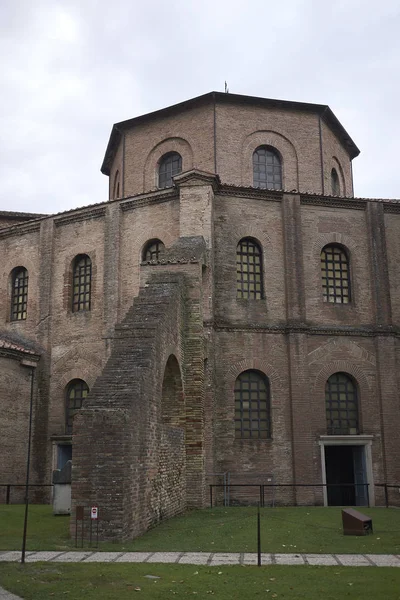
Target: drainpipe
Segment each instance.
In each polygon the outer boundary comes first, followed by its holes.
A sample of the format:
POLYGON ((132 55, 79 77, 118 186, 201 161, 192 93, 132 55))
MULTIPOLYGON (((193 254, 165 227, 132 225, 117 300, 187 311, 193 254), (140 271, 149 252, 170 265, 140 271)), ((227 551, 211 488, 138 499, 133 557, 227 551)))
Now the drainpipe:
POLYGON ((26 470, 25 499, 25 509, 24 522, 22 546, 21 557, 21 563, 24 564, 25 562, 26 547, 27 527, 28 518, 29 498, 29 489, 30 467, 31 446, 32 430, 33 405, 34 385, 34 378, 35 366, 27 364, 30 368, 31 385, 30 394, 29 424, 28 431, 27 465, 26 470))

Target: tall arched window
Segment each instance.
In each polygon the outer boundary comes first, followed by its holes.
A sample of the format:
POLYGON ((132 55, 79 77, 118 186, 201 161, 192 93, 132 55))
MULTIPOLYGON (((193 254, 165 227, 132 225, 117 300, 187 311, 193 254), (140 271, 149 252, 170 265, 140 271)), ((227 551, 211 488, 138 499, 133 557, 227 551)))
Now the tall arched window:
POLYGON ((73 418, 76 412, 82 407, 83 401, 87 396, 89 392, 89 388, 85 381, 78 379, 73 379, 68 385, 66 391, 66 410, 65 433, 68 434, 72 434, 73 424, 73 418))
POLYGON ((327 433, 333 435, 359 434, 359 428, 357 387, 354 381, 348 374, 339 372, 330 376, 326 383, 325 392, 326 413, 327 425, 327 433))
POLYGON ((116 199, 120 197, 120 179, 119 170, 117 170, 115 174, 114 180, 113 191, 113 199, 116 199))
POLYGON ((237 283, 237 298, 252 299, 261 299, 263 295, 262 255, 261 248, 257 242, 250 238, 244 238, 237 244, 236 259, 237 283))
POLYGON ((331 175, 331 185, 332 195, 340 195, 340 186, 339 177, 337 172, 335 168, 332 168, 331 175))
POLYGON ((245 439, 266 439, 271 437, 270 403, 269 384, 268 378, 258 371, 252 370, 247 370, 240 374, 235 383, 235 437, 245 439))
POLYGON ((182 170, 182 158, 180 154, 175 152, 171 152, 166 154, 161 158, 159 163, 158 178, 158 187, 163 188, 172 187, 173 183, 173 176, 179 174, 182 170))
POLYGON ((146 262, 148 261, 159 260, 164 251, 165 247, 162 241, 158 239, 149 240, 145 245, 143 249, 142 256, 142 261, 146 262))
POLYGON ((344 248, 336 244, 332 244, 324 247, 321 252, 321 270, 323 294, 324 302, 342 304, 346 304, 351 301, 350 278, 350 272, 348 256, 344 248))
POLYGON ((11 321, 25 320, 27 316, 28 281, 28 271, 23 267, 16 267, 11 274, 11 283, 12 287, 11 296, 11 321))
POLYGON ((274 148, 267 146, 259 146, 253 154, 253 183, 254 187, 266 189, 282 189, 282 168, 280 156, 274 148))
POLYGON ((92 267, 91 258, 87 255, 79 255, 74 259, 73 266, 73 283, 72 306, 72 311, 75 312, 86 310, 90 310, 91 306, 91 287, 92 267))

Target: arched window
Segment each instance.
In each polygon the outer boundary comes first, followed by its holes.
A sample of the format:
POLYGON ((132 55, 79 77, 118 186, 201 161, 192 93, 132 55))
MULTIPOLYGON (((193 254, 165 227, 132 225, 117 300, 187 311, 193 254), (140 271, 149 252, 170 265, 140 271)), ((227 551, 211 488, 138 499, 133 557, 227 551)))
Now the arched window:
POLYGON ((340 184, 338 174, 335 168, 332 168, 331 175, 331 185, 332 195, 340 195, 340 184))
POLYGON ((11 321, 25 320, 27 316, 28 281, 28 271, 23 267, 16 267, 11 274, 11 283, 12 287, 11 296, 11 321))
POLYGON ((115 174, 114 180, 113 193, 113 199, 116 199, 120 197, 120 187, 119 174, 119 170, 117 170, 115 174))
POLYGON ((282 169, 280 156, 274 148, 267 146, 259 146, 253 154, 253 183, 254 187, 266 189, 282 189, 282 169))
POLYGON ((340 246, 333 244, 324 247, 321 252, 321 270, 323 294, 324 302, 332 303, 345 304, 349 303, 351 299, 349 261, 346 251, 340 246))
POLYGON ((355 382, 348 374, 339 372, 330 376, 326 383, 325 392, 326 413, 327 425, 327 433, 333 435, 359 434, 359 428, 357 389, 355 382))
POLYGON ((84 310, 90 310, 91 306, 91 286, 92 266, 91 259, 86 255, 78 255, 73 262, 73 283, 72 306, 72 311, 76 312, 84 310))
POLYGON ((158 239, 153 239, 146 243, 143 249, 142 255, 142 259, 144 262, 156 260, 159 260, 164 251, 165 247, 163 243, 158 239))
POLYGON ((253 370, 247 370, 240 374, 235 383, 235 437, 246 439, 267 439, 271 436, 269 380, 260 372, 253 370))
POLYGON ((82 407, 83 401, 87 396, 89 392, 89 388, 85 381, 78 379, 74 379, 68 384, 66 392, 66 415, 65 430, 66 434, 72 434, 73 424, 73 418, 76 412, 82 407))
POLYGON ((237 281, 237 298, 252 299, 261 299, 263 295, 262 257, 262 253, 261 248, 258 243, 250 238, 244 238, 237 244, 236 259, 237 281))
POLYGON ((182 170, 182 159, 181 155, 175 152, 171 152, 166 154, 161 158, 159 163, 158 178, 158 188, 165 188, 172 187, 173 183, 173 176, 179 174, 182 170))

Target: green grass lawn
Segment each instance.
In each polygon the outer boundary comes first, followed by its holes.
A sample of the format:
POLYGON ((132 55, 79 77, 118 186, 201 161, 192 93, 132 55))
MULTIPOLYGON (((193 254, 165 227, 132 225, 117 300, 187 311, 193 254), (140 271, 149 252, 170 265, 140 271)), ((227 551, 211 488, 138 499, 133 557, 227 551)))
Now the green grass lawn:
MULTIPOLYGON (((400 509, 366 508, 365 513, 372 517, 374 531, 373 535, 358 537, 342 535, 341 508, 305 507, 261 509, 262 552, 297 553, 400 553, 400 509)), ((155 551, 256 552, 256 509, 252 507, 241 508, 218 508, 193 511, 165 522, 134 541, 121 544, 100 543, 99 550, 155 551)), ((74 548, 74 541, 69 538, 69 517, 53 517, 51 507, 32 505, 29 513, 27 550, 65 550, 74 548)), ((23 523, 23 505, 0 505, 0 550, 20 549, 23 523)))
POLYGON ((197 567, 185 565, 136 564, 59 564, 37 563, 23 566, 15 564, 0 564, 0 583, 7 589, 21 596, 26 600, 60 599, 77 600, 125 600, 133 597, 158 599, 195 597, 202 599, 214 596, 220 600, 238 600, 264 598, 322 600, 352 599, 373 600, 400 600, 400 569, 361 567, 289 567, 285 566, 251 567, 236 566, 218 567, 197 567), (147 579, 146 574, 160 579, 147 579))

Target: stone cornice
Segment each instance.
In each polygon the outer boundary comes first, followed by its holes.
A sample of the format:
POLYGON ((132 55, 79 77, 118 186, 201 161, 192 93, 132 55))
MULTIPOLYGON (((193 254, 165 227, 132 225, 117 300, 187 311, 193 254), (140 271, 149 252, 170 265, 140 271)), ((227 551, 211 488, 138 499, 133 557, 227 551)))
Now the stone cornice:
POLYGON ((359 199, 339 197, 329 197, 309 195, 301 195, 301 204, 305 205, 322 206, 339 208, 343 208, 355 210, 366 210, 367 203, 367 199, 359 199))
POLYGON ((400 203, 398 203, 392 202, 394 203, 389 202, 385 202, 383 208, 384 212, 394 214, 399 214, 400 212, 400 203))
POLYGON ((197 258, 194 257, 189 259, 185 258, 165 259, 147 261, 143 261, 139 264, 142 266, 153 266, 162 265, 185 264, 196 264, 201 261, 197 258))
POLYGON ((228 184, 221 184, 218 189, 217 194, 223 196, 244 197, 244 198, 264 200, 264 201, 281 202, 283 198, 285 191, 275 191, 262 189, 258 188, 250 187, 237 186, 228 184))
POLYGON ((331 326, 327 327, 321 326, 309 326, 300 324, 264 325, 237 324, 229 323, 224 323, 220 321, 207 321, 203 323, 204 327, 212 328, 217 331, 228 331, 256 333, 279 334, 283 335, 296 334, 314 335, 335 336, 372 337, 389 336, 400 337, 400 329, 395 327, 387 327, 383 328, 371 326, 369 327, 339 327, 331 326))
POLYGON ((173 178, 174 183, 177 187, 193 185, 193 186, 204 185, 209 185, 213 187, 214 191, 217 190, 220 183, 220 179, 218 175, 214 173, 207 172, 196 169, 192 169, 192 170, 181 173, 177 175, 173 178))
POLYGON ((35 232, 40 230, 40 221, 33 221, 35 222, 30 222, 22 224, 17 224, 13 226, 2 229, 0 229, 0 238, 5 238, 15 236, 20 236, 24 235, 28 233, 35 232))
POLYGON ((29 353, 22 351, 14 349, 6 348, 0 348, 0 357, 2 357, 20 361, 21 362, 31 363, 36 365, 40 361, 40 356, 36 354, 29 353))
POLYGON ((122 201, 120 204, 120 209, 125 212, 126 211, 133 210, 144 206, 166 202, 178 199, 179 195, 177 188, 168 188, 168 190, 160 192, 159 190, 155 190, 152 194, 140 195, 127 200, 122 201))
POLYGON ((81 212, 74 213, 59 217, 54 217, 54 223, 56 227, 65 225, 76 222, 83 221, 90 219, 103 218, 106 213, 106 206, 101 206, 103 207, 90 209, 90 207, 81 212))

